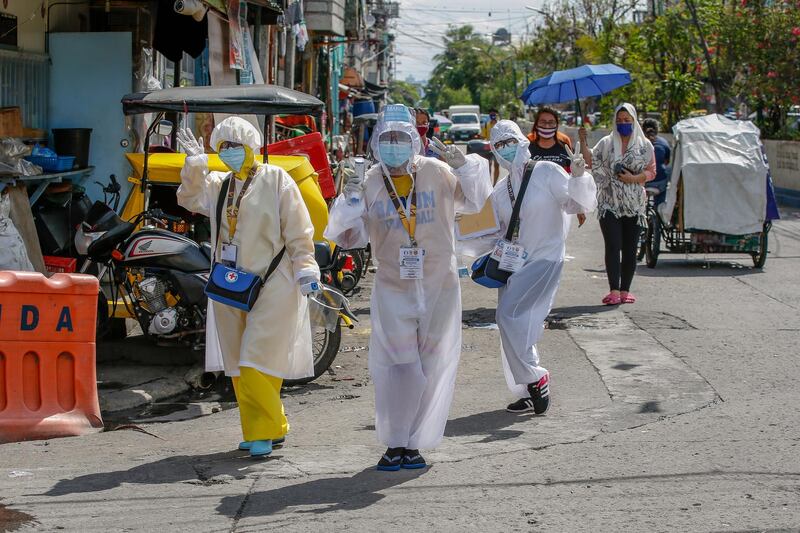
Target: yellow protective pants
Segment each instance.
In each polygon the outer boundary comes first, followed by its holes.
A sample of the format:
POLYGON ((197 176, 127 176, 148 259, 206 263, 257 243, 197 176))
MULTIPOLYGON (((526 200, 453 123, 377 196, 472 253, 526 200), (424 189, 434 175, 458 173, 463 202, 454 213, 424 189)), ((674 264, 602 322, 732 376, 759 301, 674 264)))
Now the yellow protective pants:
POLYGON ((288 423, 280 397, 280 391, 283 379, 271 376, 250 367, 240 367, 240 377, 232 377, 235 394, 239 405, 241 423, 244 441, 273 440, 284 437, 289 429, 288 423))

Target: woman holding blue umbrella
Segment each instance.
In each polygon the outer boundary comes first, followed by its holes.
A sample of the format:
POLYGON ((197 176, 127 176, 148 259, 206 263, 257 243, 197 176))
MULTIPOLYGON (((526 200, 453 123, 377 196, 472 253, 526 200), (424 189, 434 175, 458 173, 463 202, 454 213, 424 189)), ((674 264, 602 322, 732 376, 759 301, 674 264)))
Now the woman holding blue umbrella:
POLYGON ((638 121, 635 106, 624 102, 615 109, 615 126, 612 133, 602 138, 592 150, 592 174, 597 184, 598 214, 605 245, 605 263, 610 291, 602 300, 605 305, 633 304, 636 300, 630 290, 637 263, 636 255, 640 230, 646 223, 646 195, 644 184, 654 179, 656 172, 656 165, 653 146, 644 134, 638 121))

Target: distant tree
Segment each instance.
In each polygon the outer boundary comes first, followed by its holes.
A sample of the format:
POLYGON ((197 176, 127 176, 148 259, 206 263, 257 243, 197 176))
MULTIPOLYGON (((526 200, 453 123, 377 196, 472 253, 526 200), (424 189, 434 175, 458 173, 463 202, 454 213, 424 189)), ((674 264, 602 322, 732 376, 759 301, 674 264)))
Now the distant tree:
POLYGON ((395 80, 391 82, 389 89, 389 100, 393 103, 403 104, 410 107, 417 107, 421 99, 421 92, 420 87, 407 81, 395 80))

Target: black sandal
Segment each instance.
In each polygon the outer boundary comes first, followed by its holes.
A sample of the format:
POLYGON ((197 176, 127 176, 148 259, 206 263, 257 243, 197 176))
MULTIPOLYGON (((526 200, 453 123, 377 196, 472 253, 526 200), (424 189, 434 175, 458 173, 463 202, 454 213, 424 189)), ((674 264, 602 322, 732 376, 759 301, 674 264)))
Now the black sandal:
POLYGON ((405 450, 404 448, 387 448, 386 452, 383 455, 377 465, 377 470, 386 471, 396 471, 401 468, 401 464, 405 450))
POLYGON ((425 459, 421 455, 417 449, 406 449, 404 453, 402 458, 401 467, 405 469, 418 469, 423 468, 427 466, 425 459))

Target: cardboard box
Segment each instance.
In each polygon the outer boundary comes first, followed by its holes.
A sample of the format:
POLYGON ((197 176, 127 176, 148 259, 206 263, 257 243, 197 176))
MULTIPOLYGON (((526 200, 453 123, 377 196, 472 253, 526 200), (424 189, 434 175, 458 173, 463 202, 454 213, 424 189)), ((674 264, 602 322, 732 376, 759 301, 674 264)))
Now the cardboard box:
POLYGON ((23 129, 21 111, 19 107, 4 107, 0 109, 0 137, 19 137, 23 136, 23 129))

